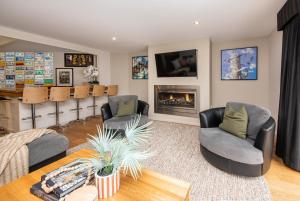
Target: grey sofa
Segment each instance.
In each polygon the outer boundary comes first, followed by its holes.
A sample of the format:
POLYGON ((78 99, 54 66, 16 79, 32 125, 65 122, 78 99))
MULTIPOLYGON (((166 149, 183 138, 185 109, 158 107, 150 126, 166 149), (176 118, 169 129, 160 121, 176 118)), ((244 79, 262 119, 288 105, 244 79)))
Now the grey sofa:
POLYGON ((141 114, 141 118, 139 124, 139 125, 143 125, 147 123, 149 120, 148 121, 148 116, 149 104, 143 101, 139 100, 137 96, 135 95, 126 95, 122 96, 112 96, 108 97, 108 103, 104 104, 101 108, 102 118, 103 118, 104 126, 106 126, 106 128, 120 131, 122 133, 124 130, 126 126, 127 122, 133 119, 138 115, 141 114), (135 114, 127 116, 119 117, 116 116, 118 109, 118 105, 120 101, 128 101, 130 100, 134 100, 135 104, 134 113, 135 114))
POLYGON ((52 133, 43 135, 43 136, 27 144, 27 145, 29 152, 29 172, 31 172, 51 163, 57 160, 66 156, 66 150, 68 149, 69 145, 69 140, 64 136, 55 132, 52 133))
POLYGON ((247 139, 241 139, 219 128, 219 124, 222 122, 224 113, 224 107, 219 108, 215 108, 200 112, 200 120, 201 128, 199 133, 200 139, 200 148, 203 155, 211 164, 220 169, 230 173, 246 176, 260 176, 267 172, 270 166, 272 156, 275 128, 275 122, 270 113, 267 109, 258 106, 247 104, 234 102, 230 102, 226 104, 236 108, 238 108, 244 105, 248 113, 248 118, 247 139))

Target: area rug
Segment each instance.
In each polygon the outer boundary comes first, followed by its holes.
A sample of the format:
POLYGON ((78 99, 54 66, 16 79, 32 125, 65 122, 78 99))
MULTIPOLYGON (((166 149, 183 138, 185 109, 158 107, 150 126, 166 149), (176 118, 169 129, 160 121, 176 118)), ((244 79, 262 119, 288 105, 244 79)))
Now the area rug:
MULTIPOLYGON (((199 127, 187 125, 165 122, 155 121, 153 125, 154 131, 153 137, 150 143, 150 148, 155 151, 155 156, 144 162, 144 166, 155 171, 189 182, 192 186, 191 195, 191 201, 272 201, 270 192, 266 183, 263 177, 259 177, 251 178, 233 175, 224 172, 210 165, 201 155, 199 143, 199 127)), ((69 150, 68 154, 84 148, 91 148, 90 144, 85 143, 69 150)))

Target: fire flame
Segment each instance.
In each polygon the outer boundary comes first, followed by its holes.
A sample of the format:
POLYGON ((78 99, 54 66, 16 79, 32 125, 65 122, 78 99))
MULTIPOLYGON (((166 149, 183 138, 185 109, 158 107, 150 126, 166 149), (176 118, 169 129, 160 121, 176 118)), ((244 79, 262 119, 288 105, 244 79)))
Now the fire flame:
POLYGON ((188 102, 190 102, 190 99, 189 94, 185 94, 185 100, 188 102))

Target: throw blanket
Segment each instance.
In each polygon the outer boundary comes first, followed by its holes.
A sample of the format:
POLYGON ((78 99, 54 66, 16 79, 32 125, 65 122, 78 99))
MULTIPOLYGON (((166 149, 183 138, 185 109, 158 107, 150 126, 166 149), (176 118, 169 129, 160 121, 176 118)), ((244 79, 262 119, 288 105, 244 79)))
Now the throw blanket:
POLYGON ((0 186, 10 182, 13 180, 25 175, 28 174, 29 168, 29 156, 28 149, 26 145, 27 144, 40 137, 45 134, 56 132, 55 131, 48 129, 32 129, 16 133, 12 133, 6 136, 0 138, 0 186))

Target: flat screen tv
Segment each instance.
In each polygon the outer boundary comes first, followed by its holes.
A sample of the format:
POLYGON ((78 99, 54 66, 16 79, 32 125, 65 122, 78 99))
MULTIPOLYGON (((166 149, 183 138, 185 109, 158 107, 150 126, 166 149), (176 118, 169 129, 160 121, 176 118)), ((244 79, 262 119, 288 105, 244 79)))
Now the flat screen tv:
POLYGON ((157 71, 157 76, 160 77, 197 77, 197 50, 193 49, 194 50, 188 50, 172 52, 155 54, 156 65, 157 71))

